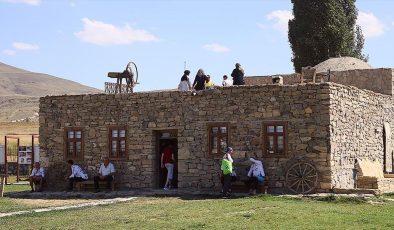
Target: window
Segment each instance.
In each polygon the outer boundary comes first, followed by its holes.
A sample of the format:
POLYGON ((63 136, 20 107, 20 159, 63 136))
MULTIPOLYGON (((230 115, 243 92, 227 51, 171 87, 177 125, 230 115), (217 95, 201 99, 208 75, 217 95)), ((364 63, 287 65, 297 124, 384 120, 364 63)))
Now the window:
POLYGON ((68 159, 82 159, 83 157, 83 134, 82 129, 78 128, 69 128, 65 130, 65 140, 66 145, 65 158, 68 159))
POLYGON ((212 155, 225 153, 226 149, 228 146, 228 124, 214 124, 209 126, 209 154, 214 154, 212 155))
POLYGON ((272 122, 270 123, 265 123, 264 126, 264 153, 270 155, 282 155, 286 153, 286 123, 284 122, 272 122))
POLYGON ((126 141, 127 131, 125 127, 111 127, 109 130, 109 157, 113 159, 116 158, 126 158, 127 156, 126 145, 126 141))

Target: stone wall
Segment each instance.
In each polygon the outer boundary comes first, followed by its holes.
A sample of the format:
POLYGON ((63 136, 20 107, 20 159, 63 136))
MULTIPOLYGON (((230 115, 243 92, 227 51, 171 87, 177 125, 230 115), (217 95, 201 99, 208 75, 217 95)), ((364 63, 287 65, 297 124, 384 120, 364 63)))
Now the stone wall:
MULTIPOLYGON (((339 71, 335 71, 331 72, 332 75, 330 81, 344 85, 354 86, 361 89, 366 89, 375 92, 388 95, 393 95, 392 88, 393 82, 393 69, 383 68, 378 69, 367 69, 357 70, 339 71)), ((326 77, 324 81, 329 81, 326 77)))
POLYGON ((356 87, 333 84, 330 88, 330 95, 331 99, 330 106, 330 132, 331 154, 332 186, 336 188, 341 188, 345 189, 354 188, 354 183, 353 170, 355 167, 355 159, 360 159, 380 162, 381 167, 375 170, 383 170, 383 158, 384 154, 383 137, 383 132, 384 122, 388 122, 392 128, 394 115, 392 97, 365 90, 361 90, 356 87))
POLYGON ((245 80, 245 84, 248 85, 263 85, 272 84, 272 77, 275 76, 282 76, 283 78, 283 84, 288 85, 292 85, 301 83, 300 82, 301 76, 302 75, 294 73, 296 74, 285 74, 281 75, 279 74, 263 76, 248 76, 244 78, 245 80))
MULTIPOLYGON (((394 69, 388 68, 381 68, 377 69, 363 69, 359 70, 337 71, 332 71, 331 73, 330 80, 326 74, 322 77, 324 82, 331 82, 338 83, 344 85, 354 86, 361 89, 366 89, 375 92, 388 95, 393 95, 393 79, 394 74, 393 73, 394 69)), ((272 84, 272 80, 271 76, 250 76, 245 78, 245 83, 248 85, 261 85, 272 84)), ((296 84, 300 84, 301 74, 286 74, 282 75, 283 79, 285 85, 296 84)), ((278 75, 271 75, 276 76, 278 75)))
POLYGON ((263 160, 270 187, 282 189, 286 168, 291 159, 298 157, 305 157, 317 167, 319 174, 319 187, 326 188, 331 182, 329 146, 329 116, 330 84, 321 84, 249 86, 238 86, 213 89, 199 92, 194 96, 186 92, 173 91, 110 95, 99 94, 95 95, 61 96, 45 97, 40 99, 40 137, 41 157, 44 166, 49 167, 53 173, 48 179, 50 186, 56 189, 64 186, 62 174, 66 171, 58 172, 58 168, 64 170, 64 133, 66 127, 82 127, 84 134, 84 158, 82 163, 87 166, 90 175, 95 173, 100 163, 100 157, 108 155, 108 127, 114 125, 125 125, 127 129, 127 138, 128 160, 114 161, 121 177, 122 187, 131 188, 145 188, 157 186, 158 157, 156 151, 155 130, 176 130, 178 142, 178 186, 182 188, 212 188, 221 186, 218 176, 220 156, 208 156, 208 125, 214 122, 228 122, 230 130, 229 145, 235 149, 235 162, 244 162, 246 153, 254 154, 263 160), (263 144, 262 129, 264 121, 287 121, 287 155, 267 158, 262 152, 263 144))

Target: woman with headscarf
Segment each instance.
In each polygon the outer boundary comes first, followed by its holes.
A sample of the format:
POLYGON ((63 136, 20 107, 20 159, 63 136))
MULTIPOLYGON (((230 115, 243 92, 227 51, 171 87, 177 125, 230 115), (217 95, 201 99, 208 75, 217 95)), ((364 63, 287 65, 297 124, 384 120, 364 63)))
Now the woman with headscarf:
POLYGON ((206 76, 203 69, 199 69, 196 75, 195 79, 193 83, 193 88, 198 91, 201 90, 203 90, 205 88, 205 84, 206 76))
POLYGON ((252 163, 252 164, 249 171, 247 175, 249 179, 248 179, 247 183, 249 186, 249 193, 252 195, 256 194, 256 192, 259 183, 263 183, 265 179, 265 174, 263 166, 262 161, 254 159, 255 158, 251 158, 249 159, 252 163))
POLYGON ((190 72, 189 70, 185 70, 180 82, 178 88, 180 91, 188 91, 192 89, 190 81, 188 75, 189 77, 190 72))
POLYGON ((233 85, 243 85, 245 84, 244 79, 244 71, 239 63, 236 63, 235 65, 235 69, 233 70, 231 75, 233 79, 233 85))

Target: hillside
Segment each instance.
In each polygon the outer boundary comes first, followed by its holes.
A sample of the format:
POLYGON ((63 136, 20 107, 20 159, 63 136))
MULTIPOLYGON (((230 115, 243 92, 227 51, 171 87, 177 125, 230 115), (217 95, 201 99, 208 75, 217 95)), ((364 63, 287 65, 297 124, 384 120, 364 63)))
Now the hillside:
POLYGON ((68 80, 45 74, 31 72, 8 65, 0 62, 0 96, 38 96, 70 94, 81 94, 98 93, 103 92, 97 89, 90 87, 68 80))
POLYGON ((21 120, 28 121, 37 120, 39 100, 39 97, 48 95, 79 94, 86 94, 103 93, 103 91, 74 82, 46 74, 32 72, 14 67, 0 62, 0 122, 21 120))

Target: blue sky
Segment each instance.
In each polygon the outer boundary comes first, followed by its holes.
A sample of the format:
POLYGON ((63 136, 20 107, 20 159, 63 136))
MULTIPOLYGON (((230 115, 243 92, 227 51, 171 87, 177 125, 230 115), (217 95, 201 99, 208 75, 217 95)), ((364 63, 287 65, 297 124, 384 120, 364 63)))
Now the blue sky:
MULTIPOLYGON (((292 5, 290 0, 132 0, 92 1, 60 0, 0 0, 0 62, 36 72, 45 73, 71 80, 100 89, 104 89, 104 82, 112 80, 107 78, 107 72, 124 70, 127 63, 131 60, 137 64, 140 75, 140 85, 136 86, 136 91, 176 88, 185 67, 190 70, 192 81, 198 69, 203 68, 216 84, 220 84, 223 74, 230 74, 236 62, 240 62, 245 70, 246 75, 265 75, 294 72, 291 60, 291 50, 288 43, 287 32, 287 22, 291 15, 292 5)), ((394 1, 388 0, 357 0, 359 12, 358 24, 362 27, 365 38, 364 52, 370 56, 369 63, 375 67, 394 67, 394 60, 391 56, 394 52, 394 16, 392 12, 394 1)))

